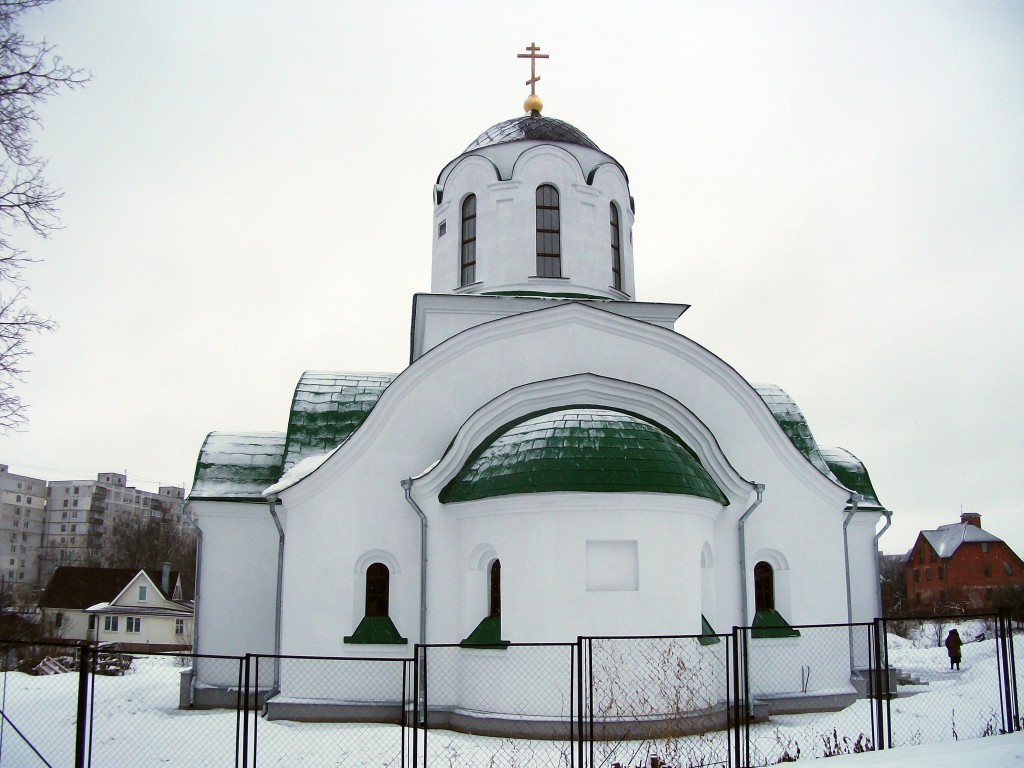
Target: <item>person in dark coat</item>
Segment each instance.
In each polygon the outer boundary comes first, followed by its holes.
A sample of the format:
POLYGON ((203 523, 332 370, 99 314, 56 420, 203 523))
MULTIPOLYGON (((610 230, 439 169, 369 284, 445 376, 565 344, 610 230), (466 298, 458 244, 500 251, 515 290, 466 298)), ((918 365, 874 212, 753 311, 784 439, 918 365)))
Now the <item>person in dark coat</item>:
POLYGON ((961 647, 963 643, 956 628, 949 631, 944 643, 948 653, 950 661, 950 670, 953 670, 954 666, 959 670, 962 656, 961 651, 961 647))

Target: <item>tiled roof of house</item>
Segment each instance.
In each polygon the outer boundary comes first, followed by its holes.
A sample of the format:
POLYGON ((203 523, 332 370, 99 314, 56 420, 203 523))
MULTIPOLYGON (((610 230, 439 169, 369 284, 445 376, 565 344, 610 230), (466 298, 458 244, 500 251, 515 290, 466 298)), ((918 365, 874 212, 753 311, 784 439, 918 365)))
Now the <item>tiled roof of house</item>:
POLYGON ((100 602, 108 602, 114 598, 139 571, 126 569, 60 566, 55 569, 39 602, 40 607, 52 608, 83 609, 100 602))
MULTIPOLYGON (((40 607, 74 609, 84 609, 96 604, 113 600, 140 571, 133 569, 61 566, 55 569, 39 602, 40 607)), ((145 568, 147 576, 168 600, 174 599, 171 594, 164 594, 161 588, 162 571, 145 568)), ((188 580, 182 578, 182 601, 192 600, 193 587, 188 580)), ((169 582, 172 588, 179 578, 178 571, 171 571, 169 582)))
POLYGON ((961 522, 942 526, 934 530, 921 531, 921 533, 936 552, 941 559, 951 557, 964 542, 1002 542, 1001 539, 977 526, 969 523, 961 522))

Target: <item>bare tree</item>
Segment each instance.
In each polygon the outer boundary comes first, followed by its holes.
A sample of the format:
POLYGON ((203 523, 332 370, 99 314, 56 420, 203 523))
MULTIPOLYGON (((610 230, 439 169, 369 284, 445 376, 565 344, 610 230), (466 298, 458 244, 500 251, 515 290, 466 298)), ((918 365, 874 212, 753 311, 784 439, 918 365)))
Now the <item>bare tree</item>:
POLYGON ((56 327, 53 321, 39 315, 27 306, 23 270, 33 259, 13 244, 11 235, 14 228, 25 227, 44 238, 57 226, 56 203, 62 193, 48 185, 44 177, 45 161, 34 153, 33 129, 41 122, 35 106, 63 89, 81 86, 90 79, 88 74, 65 64, 55 55, 53 45, 28 40, 19 28, 20 17, 27 11, 47 4, 53 0, 0 0, 0 160, 0 433, 18 427, 26 421, 25 406, 14 388, 25 372, 29 335, 56 327))
POLYGON ((129 516, 115 522, 109 535, 106 563, 109 567, 137 569, 147 568, 157 570, 166 562, 189 579, 193 579, 195 574, 196 544, 194 535, 190 532, 158 519, 129 516))

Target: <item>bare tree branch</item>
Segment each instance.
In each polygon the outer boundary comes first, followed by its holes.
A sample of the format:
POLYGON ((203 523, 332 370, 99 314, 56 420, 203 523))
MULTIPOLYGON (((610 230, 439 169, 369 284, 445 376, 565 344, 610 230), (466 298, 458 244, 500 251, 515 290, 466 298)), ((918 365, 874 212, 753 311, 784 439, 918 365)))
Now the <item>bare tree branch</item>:
POLYGON ((19 428, 27 421, 26 406, 15 392, 15 385, 22 381, 29 352, 28 341, 30 334, 53 330, 56 326, 52 320, 40 316, 25 305, 26 289, 23 284, 23 268, 34 260, 11 244, 10 234, 14 228, 26 226, 37 235, 45 237, 58 225, 56 204, 62 192, 49 186, 44 177, 45 161, 34 154, 33 130, 41 124, 36 105, 67 88, 82 87, 89 79, 88 73, 64 64, 48 43, 28 40, 18 26, 24 12, 49 4, 53 0, 0 0, 0 167, 0 433, 19 428))

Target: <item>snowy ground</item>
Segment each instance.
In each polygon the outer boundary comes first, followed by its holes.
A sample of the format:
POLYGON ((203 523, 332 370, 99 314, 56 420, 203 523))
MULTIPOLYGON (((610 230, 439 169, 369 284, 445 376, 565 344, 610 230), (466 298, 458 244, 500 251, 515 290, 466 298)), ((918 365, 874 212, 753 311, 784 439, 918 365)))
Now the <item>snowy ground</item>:
MULTIPOLYGON (((914 763, 934 768, 951 768, 981 761, 994 768, 1024 764, 1024 734, 978 738, 998 730, 999 708, 995 643, 990 640, 965 645, 962 670, 949 672, 944 648, 920 647, 894 639, 890 646, 890 663, 919 675, 929 685, 915 686, 909 695, 892 702, 893 739, 900 749, 834 757, 826 764, 831 768, 889 768, 914 763)), ((177 709, 178 683, 182 667, 171 658, 137 658, 131 673, 123 677, 96 677, 91 765, 101 768, 121 766, 233 766, 236 760, 236 714, 228 711, 184 711, 177 709)), ((3 674, 2 704, 6 719, 0 725, 0 766, 69 766, 74 764, 76 673, 37 677, 10 671, 3 674), (43 755, 45 762, 34 753, 29 743, 43 755)), ((298 723, 250 719, 250 728, 258 728, 257 766, 401 766, 402 738, 411 752, 411 735, 396 726, 298 723)), ((766 763, 799 749, 803 759, 829 751, 851 750, 859 734, 871 734, 870 702, 861 700, 839 713, 773 717, 751 733, 752 761, 766 763)), ((569 764, 572 746, 567 743, 484 738, 430 730, 426 746, 429 766, 484 768, 560 768, 569 764)), ((708 764, 727 734, 710 735, 656 744, 618 744, 596 746, 596 763, 636 765, 653 749, 677 766, 708 764)), ((1024 641, 1017 650, 1024 670, 1024 641)), ((422 757, 423 742, 416 746, 422 757)))

